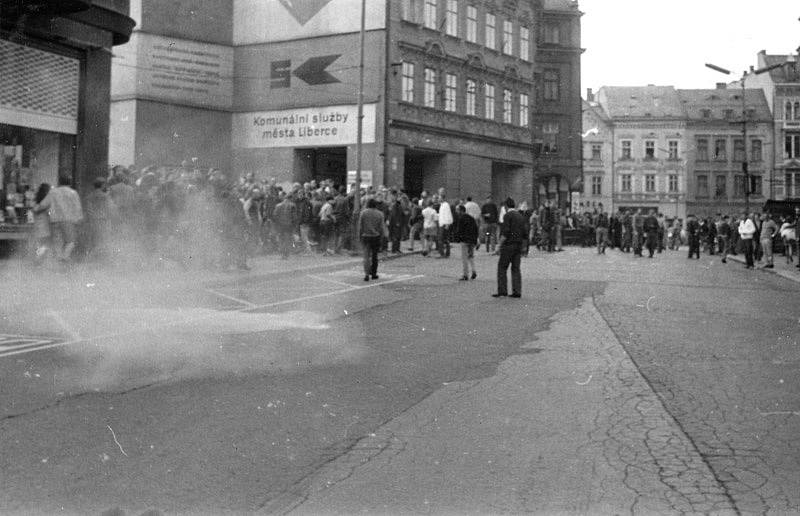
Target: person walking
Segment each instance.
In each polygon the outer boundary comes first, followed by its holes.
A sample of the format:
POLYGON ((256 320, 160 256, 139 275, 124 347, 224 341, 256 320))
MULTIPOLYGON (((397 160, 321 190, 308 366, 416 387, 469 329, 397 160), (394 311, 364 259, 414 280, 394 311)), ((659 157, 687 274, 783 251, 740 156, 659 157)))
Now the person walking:
POLYGON ((474 254, 478 239, 479 230, 476 219, 468 213, 464 205, 457 206, 457 214, 454 225, 454 240, 460 242, 463 273, 461 280, 465 281, 470 279, 474 280, 477 276, 474 260, 474 254))
POLYGON ((655 210, 650 209, 648 216, 644 219, 643 228, 646 240, 646 246, 649 254, 649 258, 653 258, 655 252, 658 246, 658 238, 659 224, 655 210))
POLYGON ((753 240, 756 229, 755 224, 744 210, 741 215, 738 230, 743 251, 744 251, 747 269, 754 269, 754 244, 753 240))
POLYGON ((597 250, 598 254, 604 254, 609 241, 608 233, 609 231, 609 221, 608 216, 605 212, 601 206, 596 218, 595 223, 595 233, 597 250))
POLYGON ((505 200, 506 211, 500 232, 500 249, 497 270, 497 291, 491 297, 508 297, 507 270, 511 265, 512 292, 509 297, 516 298, 521 298, 521 277, 520 262, 526 236, 525 222, 524 218, 515 208, 515 201, 510 197, 505 200))
POLYGON ((46 197, 39 204, 39 211, 49 210, 51 226, 53 236, 55 255, 59 262, 66 264, 70 262, 72 253, 76 245, 77 239, 77 226, 84 218, 80 197, 75 190, 71 188, 70 178, 61 175, 58 179, 58 186, 50 190, 46 197))
POLYGON ((451 249, 450 242, 450 230, 453 223, 454 219, 450 204, 446 201, 444 189, 439 188, 439 196, 441 200, 438 210, 438 223, 439 227, 438 242, 439 258, 449 258, 451 249))
POLYGON ((388 237, 388 233, 383 212, 377 208, 377 202, 373 197, 367 200, 366 208, 359 215, 357 223, 357 233, 362 243, 363 253, 364 281, 369 281, 370 279, 378 279, 378 259, 383 239, 388 237))

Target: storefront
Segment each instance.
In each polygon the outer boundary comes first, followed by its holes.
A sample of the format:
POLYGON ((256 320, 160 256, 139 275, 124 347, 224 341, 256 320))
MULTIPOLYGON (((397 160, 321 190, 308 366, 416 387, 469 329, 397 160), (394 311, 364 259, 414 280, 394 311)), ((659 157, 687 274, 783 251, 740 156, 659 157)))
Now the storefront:
POLYGON ((111 47, 127 41, 134 23, 128 16, 128 2, 119 0, 69 1, 42 0, 30 2, 0 0, 3 16, 0 22, 0 239, 24 239, 31 219, 30 209, 36 191, 42 183, 57 184, 58 177, 68 177, 77 189, 84 190, 97 176, 106 174, 110 99, 109 95, 111 47))

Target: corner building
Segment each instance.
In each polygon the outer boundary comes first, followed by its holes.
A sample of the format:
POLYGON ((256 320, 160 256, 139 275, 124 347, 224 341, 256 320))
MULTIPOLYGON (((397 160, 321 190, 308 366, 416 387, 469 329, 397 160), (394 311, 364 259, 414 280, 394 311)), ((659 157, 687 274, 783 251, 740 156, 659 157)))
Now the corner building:
MULTIPOLYGON (((112 160, 141 167, 152 164, 175 165, 188 158, 241 175, 250 172, 284 182, 332 178, 338 185, 352 182, 356 165, 361 0, 229 0, 216 2, 136 0, 140 27, 115 63, 112 160)), ((550 91, 549 157, 568 160, 570 131, 580 131, 579 57, 579 13, 576 2, 551 0, 506 1, 494 0, 371 0, 366 3, 362 180, 365 184, 399 186, 411 195, 445 186, 449 196, 511 196, 531 202, 538 196, 543 104, 539 102, 548 78, 550 91), (543 71, 536 62, 545 19, 565 37, 552 38, 551 55, 569 54, 571 59, 553 58, 555 65, 543 71)), ((563 177, 565 186, 580 178, 580 166, 562 167, 560 163, 548 172, 563 177)), ((580 163, 578 146, 572 163, 580 163)))
MULTIPOLYGON (((59 176, 69 177, 79 189, 90 188, 94 177, 106 175, 108 144, 112 48, 128 41, 134 22, 128 17, 128 0, 52 0, 20 1, 0 0, 0 151, 0 212, 7 214, 6 209, 29 207, 30 203, 21 199, 27 190, 30 196, 43 181, 55 185, 59 176)), ((0 217, 0 238, 28 238, 25 233, 0 217)))

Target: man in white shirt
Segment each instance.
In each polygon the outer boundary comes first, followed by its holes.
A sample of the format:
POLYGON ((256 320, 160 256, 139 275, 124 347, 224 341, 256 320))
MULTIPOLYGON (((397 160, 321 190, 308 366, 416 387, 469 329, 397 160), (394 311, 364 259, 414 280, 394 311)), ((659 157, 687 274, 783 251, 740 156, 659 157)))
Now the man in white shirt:
POLYGON ((477 203, 472 200, 472 197, 467 197, 466 202, 464 205, 467 214, 473 217, 480 227, 481 221, 481 207, 477 203))
POLYGON ((751 217, 746 212, 742 212, 739 225, 738 230, 744 251, 746 262, 746 268, 750 269, 754 269, 754 245, 753 238, 756 231, 755 225, 751 217))
POLYGON ((71 188, 71 182, 68 177, 60 176, 58 180, 58 186, 52 189, 39 206, 49 210, 51 224, 53 231, 55 253, 58 260, 64 263, 69 262, 77 240, 77 226, 84 218, 81 202, 79 196, 75 190, 71 188))
POLYGON ((443 188, 439 188, 439 196, 441 200, 438 213, 439 235, 438 236, 439 243, 438 247, 440 255, 439 258, 449 258, 450 254, 450 229, 454 221, 454 220, 451 208, 445 197, 445 192, 443 188))

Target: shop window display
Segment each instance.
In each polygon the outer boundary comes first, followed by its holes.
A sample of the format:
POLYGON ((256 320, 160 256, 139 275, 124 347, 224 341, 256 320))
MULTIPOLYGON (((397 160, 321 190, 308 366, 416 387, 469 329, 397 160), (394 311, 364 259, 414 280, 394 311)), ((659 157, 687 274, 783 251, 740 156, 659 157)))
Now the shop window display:
POLYGON ((59 174, 73 177, 74 147, 74 136, 18 126, 0 124, 0 225, 4 234, 20 230, 20 226, 32 223, 32 209, 34 194, 41 183, 56 185, 59 174))

